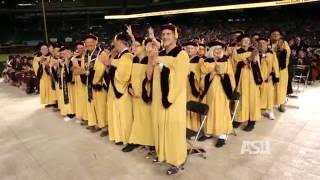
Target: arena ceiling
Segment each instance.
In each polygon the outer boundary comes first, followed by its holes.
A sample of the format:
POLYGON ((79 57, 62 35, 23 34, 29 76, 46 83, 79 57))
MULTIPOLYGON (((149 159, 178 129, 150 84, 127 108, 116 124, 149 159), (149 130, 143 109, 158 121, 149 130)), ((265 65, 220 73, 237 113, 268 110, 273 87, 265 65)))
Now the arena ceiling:
MULTIPOLYGON (((42 16, 42 1, 44 1, 47 16, 68 15, 98 15, 102 17, 108 15, 124 15, 137 14, 149 12, 155 12, 171 10, 176 10, 192 8, 197 8, 218 6, 227 5, 242 4, 264 2, 269 2, 272 0, 218 0, 220 1, 214 0, 0 0, 0 14, 5 14, 9 16, 13 15, 22 18, 26 18, 34 16, 42 16)), ((300 1, 315 1, 313 0, 284 0, 284 2, 300 1)))
MULTIPOLYGON (((122 8, 135 8, 140 7, 142 8, 148 6, 178 6, 182 8, 188 6, 195 6, 218 5, 223 5, 245 3, 249 3, 265 1, 271 1, 269 0, 225 0, 221 1, 203 0, 44 0, 47 8, 61 8, 84 7, 92 7, 117 8, 121 7, 122 8)), ((41 0, 0 0, 0 7, 8 9, 30 8, 34 9, 35 8, 41 8, 41 0)))

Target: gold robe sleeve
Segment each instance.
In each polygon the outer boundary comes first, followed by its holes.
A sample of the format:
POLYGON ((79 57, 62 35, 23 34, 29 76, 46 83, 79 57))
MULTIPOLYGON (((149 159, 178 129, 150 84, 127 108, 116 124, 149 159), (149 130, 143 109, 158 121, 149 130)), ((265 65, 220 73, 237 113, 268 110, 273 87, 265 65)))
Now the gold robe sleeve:
POLYGON ((35 75, 37 76, 38 71, 39 67, 39 58, 35 57, 34 56, 33 63, 32 64, 35 75))
POLYGON ((133 62, 133 58, 131 54, 129 53, 125 53, 127 54, 123 54, 119 60, 115 74, 114 81, 116 89, 121 93, 124 93, 127 89, 130 79, 133 62))
POLYGON ((97 84, 101 85, 102 82, 102 78, 105 70, 105 66, 99 59, 97 60, 96 61, 94 66, 95 74, 94 72, 94 77, 92 82, 93 84, 97 84))
POLYGON ((234 90, 236 85, 234 74, 233 66, 232 61, 232 60, 230 57, 227 63, 227 69, 226 74, 230 75, 229 76, 230 81, 232 89, 234 90))
POLYGON ((174 62, 171 67, 168 68, 170 69, 169 82, 170 82, 169 87, 168 101, 172 103, 174 102, 177 97, 186 87, 180 86, 182 85, 178 82, 182 82, 187 81, 187 76, 189 68, 189 58, 186 52, 185 51, 181 51, 177 56, 175 61, 174 62))
POLYGON ((278 78, 280 77, 280 73, 278 61, 277 57, 275 53, 273 53, 273 65, 272 63, 273 72, 275 73, 275 77, 278 78))

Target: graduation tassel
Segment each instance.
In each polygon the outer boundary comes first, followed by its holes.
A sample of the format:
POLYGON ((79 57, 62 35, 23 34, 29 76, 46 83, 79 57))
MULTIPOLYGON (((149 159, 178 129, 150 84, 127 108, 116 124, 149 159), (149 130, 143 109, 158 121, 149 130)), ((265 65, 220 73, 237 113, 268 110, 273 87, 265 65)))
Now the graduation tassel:
POLYGON ((178 31, 176 26, 175 29, 175 38, 178 39, 178 31))

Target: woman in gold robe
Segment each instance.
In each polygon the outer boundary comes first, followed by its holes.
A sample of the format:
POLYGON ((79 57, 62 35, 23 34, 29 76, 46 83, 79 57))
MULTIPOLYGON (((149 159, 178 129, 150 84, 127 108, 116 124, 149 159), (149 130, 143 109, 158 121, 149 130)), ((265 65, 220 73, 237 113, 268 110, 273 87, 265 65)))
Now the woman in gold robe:
POLYGON ((232 97, 235 86, 234 74, 231 62, 228 57, 224 55, 225 51, 224 50, 225 45, 223 43, 216 41, 207 44, 210 48, 208 55, 209 57, 202 61, 201 62, 201 71, 204 77, 201 82, 201 85, 203 89, 203 93, 201 94, 201 98, 205 97, 205 102, 209 105, 209 109, 206 126, 205 127, 205 133, 208 135, 212 135, 218 138, 218 139, 215 145, 217 147, 222 147, 225 143, 227 136, 232 130, 232 125, 230 109, 229 107, 232 97))

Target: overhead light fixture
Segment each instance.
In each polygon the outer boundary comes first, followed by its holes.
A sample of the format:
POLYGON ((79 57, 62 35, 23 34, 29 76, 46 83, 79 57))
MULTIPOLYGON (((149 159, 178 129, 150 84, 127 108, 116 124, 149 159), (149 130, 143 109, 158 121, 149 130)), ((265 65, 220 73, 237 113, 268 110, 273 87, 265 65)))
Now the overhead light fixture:
POLYGON ((237 4, 233 5, 213 6, 209 7, 195 8, 182 9, 153 12, 141 13, 136 14, 120 15, 106 15, 105 18, 109 20, 114 19, 126 19, 139 18, 157 16, 174 15, 179 14, 194 13, 205 12, 220 11, 225 10, 246 9, 252 8, 271 7, 280 6, 296 4, 314 2, 320 0, 294 0, 296 1, 288 0, 283 0, 279 1, 263 2, 257 3, 237 4))
POLYGON ((17 4, 17 6, 32 6, 34 4, 30 3, 19 3, 21 4, 17 4))

